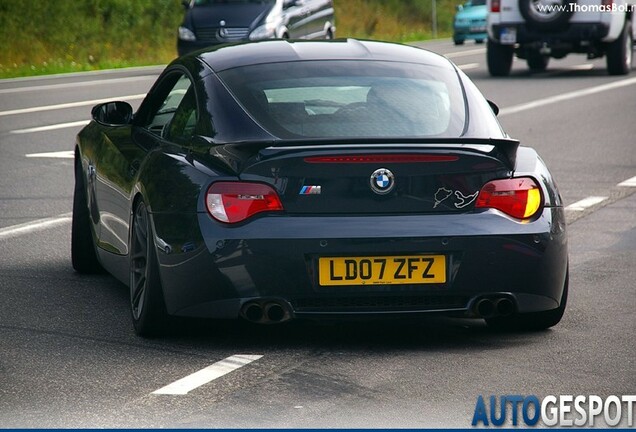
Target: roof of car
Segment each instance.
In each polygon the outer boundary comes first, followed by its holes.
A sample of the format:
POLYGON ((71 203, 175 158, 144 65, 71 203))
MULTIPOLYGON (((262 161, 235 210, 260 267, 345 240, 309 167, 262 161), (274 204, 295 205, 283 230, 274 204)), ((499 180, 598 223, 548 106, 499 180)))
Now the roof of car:
POLYGON ((429 51, 411 46, 392 43, 351 39, 325 41, 299 41, 271 40, 213 47, 205 51, 192 54, 217 72, 237 67, 258 64, 315 60, 374 60, 419 63, 448 68, 452 68, 451 62, 444 57, 429 51))

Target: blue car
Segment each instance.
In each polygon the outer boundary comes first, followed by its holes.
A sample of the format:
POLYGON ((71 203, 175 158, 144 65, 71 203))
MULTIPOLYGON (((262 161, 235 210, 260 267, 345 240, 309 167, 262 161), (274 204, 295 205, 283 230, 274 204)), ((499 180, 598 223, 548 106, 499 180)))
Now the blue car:
POLYGON ((462 45, 468 39, 473 39, 477 43, 482 43, 487 37, 487 27, 486 29, 487 11, 486 0, 471 0, 462 5, 458 5, 454 20, 453 27, 454 31, 453 36, 454 45, 462 45))

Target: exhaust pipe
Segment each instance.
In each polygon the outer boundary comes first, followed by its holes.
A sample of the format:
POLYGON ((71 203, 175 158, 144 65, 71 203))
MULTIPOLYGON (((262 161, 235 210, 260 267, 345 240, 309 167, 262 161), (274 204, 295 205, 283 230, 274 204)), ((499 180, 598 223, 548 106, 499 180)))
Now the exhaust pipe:
POLYGON ((291 307, 285 301, 272 301, 266 302, 262 300, 254 300, 243 305, 240 312, 241 316, 252 323, 265 324, 272 324, 279 323, 290 320, 292 317, 291 307))
POLYGON ((496 301, 495 305, 497 313, 502 316, 509 316, 513 314, 515 310, 514 302, 508 298, 504 297, 496 301))
POLYGON ((483 318, 487 318, 492 317, 495 313, 496 308, 494 302, 489 299, 485 298, 478 301, 475 307, 475 309, 478 315, 483 318))
POLYGON ((281 304, 272 302, 265 305, 265 317, 271 322, 277 323, 283 321, 287 315, 286 310, 281 304))
POLYGON ((247 303, 242 309, 242 313, 245 318, 249 321, 254 322, 258 322, 262 320, 264 315, 263 314, 263 309, 260 304, 254 302, 251 303, 247 303))

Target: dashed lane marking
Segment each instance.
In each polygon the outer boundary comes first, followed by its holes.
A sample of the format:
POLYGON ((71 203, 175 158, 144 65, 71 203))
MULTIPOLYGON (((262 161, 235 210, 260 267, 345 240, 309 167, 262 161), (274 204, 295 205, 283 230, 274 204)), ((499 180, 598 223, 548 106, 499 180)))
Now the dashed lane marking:
POLYGON ((480 65, 479 63, 470 63, 468 64, 458 65, 459 68, 464 71, 467 70, 477 69, 480 65))
POLYGON ((636 187, 636 176, 622 182, 617 185, 620 187, 636 187))
POLYGON ((143 99, 147 94, 137 94, 133 95, 120 96, 104 99, 99 99, 84 101, 50 105, 19 109, 4 111, 0 111, 0 117, 4 116, 26 114, 38 112, 72 108, 95 105, 116 100, 134 100, 143 99))
POLYGON ((71 149, 67 151, 50 152, 42 153, 38 153, 26 154, 25 157, 30 158, 51 158, 74 159, 74 153, 71 149))
POLYGON ((43 85, 24 87, 19 87, 3 89, 0 89, 0 94, 8 94, 24 92, 51 90, 84 87, 93 87, 97 85, 111 85, 117 83, 121 83, 141 81, 150 81, 156 79, 156 75, 145 75, 147 76, 142 76, 119 78, 112 78, 97 80, 86 81, 43 85))
POLYGON ((74 122, 57 124, 44 126, 31 128, 15 130, 10 131, 10 133, 15 134, 23 134, 39 132, 54 130, 75 127, 79 126, 83 126, 89 123, 89 120, 78 121, 74 122))
POLYGON ((477 49, 461 51, 444 54, 444 56, 450 59, 460 57, 475 55, 482 54, 486 53, 486 48, 479 48, 481 49, 477 49))
POLYGON ((571 211, 584 211, 589 208, 594 206, 608 199, 608 197, 591 196, 567 206, 565 209, 571 211))
POLYGON ((502 108, 499 113, 499 117, 549 105, 581 97, 595 94, 628 86, 636 84, 636 77, 634 77, 605 84, 561 94, 527 103, 516 105, 510 107, 502 108))
POLYGON ((262 355, 234 355, 211 365, 201 370, 183 378, 151 393, 153 394, 162 395, 184 395, 193 390, 255 361, 263 357, 262 355))
POLYGON ((71 213, 38 220, 18 225, 16 225, 0 229, 0 240, 19 236, 66 224, 72 222, 71 213))

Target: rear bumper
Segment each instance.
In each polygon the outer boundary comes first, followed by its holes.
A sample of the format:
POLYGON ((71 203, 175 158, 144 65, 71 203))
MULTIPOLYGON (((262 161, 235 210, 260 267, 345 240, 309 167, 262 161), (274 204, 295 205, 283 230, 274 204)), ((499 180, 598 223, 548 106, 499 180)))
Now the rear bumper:
POLYGON ((483 40, 487 39, 488 35, 485 29, 486 27, 484 23, 483 29, 475 30, 473 28, 466 26, 462 26, 454 27, 453 40, 461 40, 470 39, 483 40))
MULTIPOLYGON (((164 295, 169 313, 176 315, 221 318, 237 318, 244 304, 254 301, 265 302, 272 300, 289 305, 292 317, 371 315, 405 315, 429 312, 471 315, 473 304, 481 298, 505 295, 513 299, 519 312, 549 310, 557 307, 562 294, 567 264, 567 242, 563 208, 546 208, 537 220, 524 224, 512 220, 495 211, 458 215, 370 217, 262 217, 239 227, 225 227, 212 221, 207 214, 194 215, 203 237, 198 241, 187 242, 190 246, 169 254, 158 250, 164 295), (318 285, 317 260, 319 256, 368 256, 418 254, 444 254, 447 258, 447 283, 436 285, 391 285, 326 287, 318 285)), ((157 232, 161 233, 161 215, 154 215, 157 232)))
POLYGON ((523 45, 532 44, 553 46, 557 46, 562 44, 575 45, 579 45, 583 42, 597 42, 606 37, 609 31, 609 27, 603 23, 573 23, 568 25, 565 29, 555 32, 541 31, 533 29, 523 24, 494 24, 492 30, 495 40, 499 41, 499 36, 503 28, 516 28, 517 32, 517 43, 523 45))

